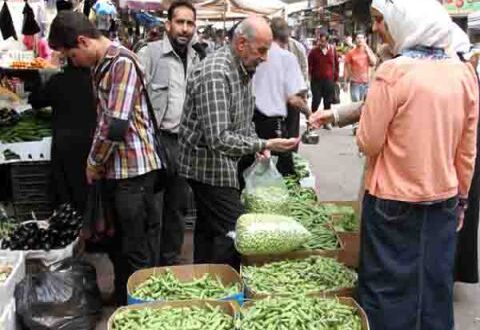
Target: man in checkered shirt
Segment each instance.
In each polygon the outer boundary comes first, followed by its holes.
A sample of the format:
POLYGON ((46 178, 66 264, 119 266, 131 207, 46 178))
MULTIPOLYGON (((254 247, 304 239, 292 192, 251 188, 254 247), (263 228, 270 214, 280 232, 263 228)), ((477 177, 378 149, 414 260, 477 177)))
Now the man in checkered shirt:
POLYGON ((238 161, 242 156, 256 153, 258 157, 270 157, 270 151, 286 151, 295 148, 299 139, 275 139, 267 140, 259 139, 255 132, 252 121, 255 101, 252 92, 251 78, 259 64, 266 60, 272 40, 272 32, 267 22, 259 17, 250 17, 241 23, 236 29, 231 45, 227 45, 208 57, 194 69, 188 80, 187 91, 179 137, 180 151, 179 155, 180 174, 188 179, 194 193, 197 206, 197 218, 194 237, 194 263, 226 263, 238 269, 240 261, 232 237, 238 217, 245 212, 240 200, 240 193, 237 172, 238 161))

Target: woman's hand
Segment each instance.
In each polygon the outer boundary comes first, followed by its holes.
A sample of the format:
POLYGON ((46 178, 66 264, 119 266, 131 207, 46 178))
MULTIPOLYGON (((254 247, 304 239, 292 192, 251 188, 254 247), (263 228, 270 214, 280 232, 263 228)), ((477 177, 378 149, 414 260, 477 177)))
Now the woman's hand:
POLYGON ((314 113, 309 117, 309 121, 307 122, 311 125, 310 126, 316 129, 320 128, 325 125, 330 124, 334 122, 334 114, 332 110, 325 110, 323 111, 318 111, 314 113))

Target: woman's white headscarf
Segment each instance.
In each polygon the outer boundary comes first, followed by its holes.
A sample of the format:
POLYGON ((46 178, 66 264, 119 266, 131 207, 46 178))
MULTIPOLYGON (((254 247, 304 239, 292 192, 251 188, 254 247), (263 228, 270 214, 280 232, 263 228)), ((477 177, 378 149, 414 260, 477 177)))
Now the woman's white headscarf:
POLYGON ((441 48, 445 49, 449 46, 450 40, 450 35, 451 19, 447 12, 437 0, 372 0, 372 7, 382 13, 384 20, 395 43, 395 47, 394 52, 397 54, 408 48, 416 46, 423 46, 441 48))
POLYGON ((466 54, 470 52, 471 46, 471 44, 468 36, 456 23, 452 22, 451 25, 450 34, 451 40, 449 48, 452 51, 450 52, 466 54))

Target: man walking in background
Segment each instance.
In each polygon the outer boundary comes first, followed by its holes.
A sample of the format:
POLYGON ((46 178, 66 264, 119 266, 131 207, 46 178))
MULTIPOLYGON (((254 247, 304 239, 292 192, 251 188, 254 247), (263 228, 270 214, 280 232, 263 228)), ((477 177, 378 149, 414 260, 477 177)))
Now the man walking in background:
POLYGON ((356 43, 356 47, 348 52, 345 58, 345 84, 344 86, 345 92, 349 84, 352 103, 353 102, 363 101, 368 90, 368 86, 370 78, 370 68, 375 67, 377 60, 375 55, 368 45, 367 46, 365 35, 361 33, 357 33, 355 41, 356 43))
MULTIPOLYGON (((299 114, 301 111, 307 118, 311 112, 306 103, 306 94, 308 90, 297 59, 292 53, 285 49, 288 45, 289 41, 289 28, 286 21, 281 18, 276 18, 271 21, 271 27, 273 35, 273 42, 269 52, 267 61, 259 65, 253 79, 253 84, 255 96, 255 110, 253 119, 258 136, 265 139, 272 138, 283 138, 290 137, 287 130, 287 124, 288 106, 299 114)), ((277 167, 280 173, 284 176, 294 174, 293 161, 291 152, 278 153, 278 160, 277 167)), ((253 163, 253 156, 249 163, 253 163)))
MULTIPOLYGON (((327 32, 322 31, 317 45, 310 53, 308 57, 309 70, 309 74, 311 82, 312 100, 312 112, 316 112, 323 98, 324 111, 330 109, 335 97, 335 85, 339 77, 339 58, 334 46, 330 45, 327 32)), ((329 129, 330 127, 326 124, 325 128, 329 129)))
MULTIPOLYGON (((196 11, 190 1, 180 0, 172 3, 168 10, 168 19, 166 23, 166 38, 152 43, 140 51, 139 56, 145 68, 148 84, 148 91, 156 114, 157 122, 161 131, 164 145, 177 162, 179 149, 178 142, 178 135, 186 91, 187 79, 195 64, 199 62, 199 56, 192 47, 192 38, 195 32, 196 24, 196 11)), ((163 213, 161 259, 161 265, 173 265, 180 263, 181 249, 183 244, 185 225, 186 206, 189 187, 185 179, 179 176, 175 167, 173 176, 166 178, 165 187, 165 193, 163 197, 163 213)))

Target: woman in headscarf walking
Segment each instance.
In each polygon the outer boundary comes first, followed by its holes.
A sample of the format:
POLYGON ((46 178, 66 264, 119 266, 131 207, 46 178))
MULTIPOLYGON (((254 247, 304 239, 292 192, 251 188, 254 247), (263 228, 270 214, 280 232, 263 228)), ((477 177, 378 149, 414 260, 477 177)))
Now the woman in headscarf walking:
POLYGON ((446 50, 450 42, 450 18, 437 0, 372 0, 373 28, 392 48, 397 57, 384 63, 377 71, 361 115, 356 141, 368 160, 365 184, 366 192, 363 203, 361 249, 358 292, 360 303, 367 313, 372 330, 452 330, 454 326, 453 315, 453 280, 457 230, 462 222, 475 163, 478 108, 478 85, 475 73, 471 66, 447 55, 446 50))

